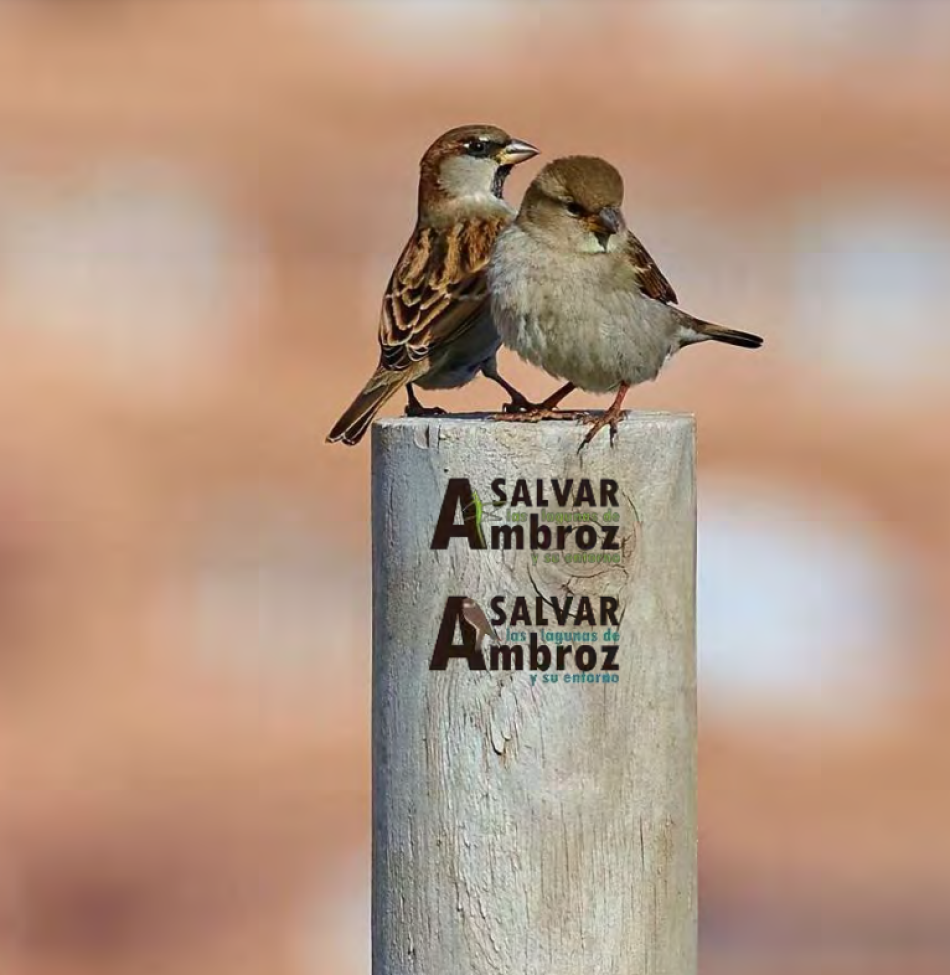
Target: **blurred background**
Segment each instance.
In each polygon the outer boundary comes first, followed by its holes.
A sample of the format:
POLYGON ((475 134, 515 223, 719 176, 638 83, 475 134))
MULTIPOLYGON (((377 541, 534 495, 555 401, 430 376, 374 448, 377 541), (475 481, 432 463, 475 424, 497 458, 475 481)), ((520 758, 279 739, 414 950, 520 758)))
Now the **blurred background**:
MULTIPOLYGON (((950 271, 950 5, 940 0, 646 0, 639 2, 332 2, 328 0, 3 0, 0 4, 0 849, 0 965, 12 975, 366 975, 369 967, 369 695, 368 450, 325 446, 324 433, 375 365, 377 308, 386 277, 413 224, 418 157, 438 133, 461 122, 495 122, 554 156, 577 151, 606 155, 627 175, 627 216, 691 310, 768 338, 759 355, 707 347, 685 353, 632 405, 696 412, 700 431, 701 884, 703 973, 944 973, 950 969, 950 549, 946 283, 950 271)), ((499 391, 484 381, 439 399, 448 408, 497 408, 499 391)), ((553 383, 504 354, 502 370, 530 395, 542 396, 553 383)), ((536 168, 525 166, 509 183, 515 202, 536 168)))

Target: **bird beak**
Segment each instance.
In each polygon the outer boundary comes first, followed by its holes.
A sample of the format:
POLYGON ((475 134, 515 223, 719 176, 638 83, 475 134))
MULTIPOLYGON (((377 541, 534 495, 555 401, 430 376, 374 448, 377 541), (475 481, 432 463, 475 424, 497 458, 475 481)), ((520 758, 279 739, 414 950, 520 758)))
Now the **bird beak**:
POLYGON ((619 208, 613 207, 603 208, 598 214, 591 216, 588 221, 591 232, 600 237, 608 238, 613 235, 623 232, 626 228, 624 218, 619 208))
POLYGON ((517 140, 511 140, 502 150, 498 158, 500 163, 506 166, 513 166, 528 160, 539 154, 539 150, 533 146, 525 142, 517 140))

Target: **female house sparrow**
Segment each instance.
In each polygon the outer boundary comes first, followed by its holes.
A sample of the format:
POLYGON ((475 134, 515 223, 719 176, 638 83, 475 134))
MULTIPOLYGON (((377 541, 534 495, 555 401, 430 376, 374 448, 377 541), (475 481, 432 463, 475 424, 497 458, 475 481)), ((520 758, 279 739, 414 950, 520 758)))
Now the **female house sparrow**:
POLYGON ((590 429, 581 446, 586 445, 608 423, 614 438, 625 395, 631 386, 656 377, 668 358, 684 346, 709 340, 755 349, 764 341, 756 335, 727 329, 695 318, 675 307, 676 294, 641 243, 627 228, 622 212, 623 182, 619 172, 605 161, 591 157, 570 157, 554 161, 542 170, 528 189, 517 220, 500 235, 489 270, 492 313, 503 342, 528 361, 569 382, 535 410, 543 414, 551 411, 575 387, 592 392, 618 391, 614 402, 590 429))
POLYGON ((529 402, 497 373, 495 356, 501 341, 491 320, 485 272, 497 235, 515 217, 515 211, 502 197, 505 180, 513 167, 537 155, 538 150, 493 126, 477 125, 453 129, 439 138, 421 160, 417 225, 394 270, 383 301, 379 327, 380 361, 374 374, 331 431, 326 440, 354 445, 361 439, 379 408, 404 385, 408 391, 408 415, 425 415, 442 411, 424 409, 413 392, 413 384, 428 389, 456 388, 467 383, 480 371, 503 387, 512 398, 512 408, 525 409, 529 402))

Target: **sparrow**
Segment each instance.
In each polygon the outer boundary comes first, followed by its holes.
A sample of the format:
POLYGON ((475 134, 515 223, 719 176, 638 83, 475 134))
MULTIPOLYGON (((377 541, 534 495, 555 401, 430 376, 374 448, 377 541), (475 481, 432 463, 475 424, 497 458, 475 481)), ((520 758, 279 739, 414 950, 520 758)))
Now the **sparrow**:
POLYGON ((511 398, 511 410, 523 410, 532 405, 498 373, 495 356, 501 342, 490 315, 486 275, 487 264, 499 232, 513 221, 517 211, 503 199, 504 184, 513 167, 538 155, 538 149, 490 125, 471 125, 453 129, 436 140, 421 159, 417 224, 393 271, 382 304, 378 333, 380 360, 375 372, 330 432, 328 442, 358 443, 381 406, 403 386, 408 394, 407 416, 434 415, 445 411, 422 407, 412 387, 431 389, 455 388, 466 384, 480 372, 503 387, 511 398))
POLYGON ((476 631, 477 643, 480 649, 487 640, 490 646, 493 642, 497 646, 500 642, 498 636, 488 619, 482 607, 473 599, 466 597, 462 604, 462 615, 466 622, 476 631))
POLYGON ((622 210, 624 183, 618 170, 601 158, 576 156, 554 160, 537 175, 526 193, 517 219, 500 234, 488 271, 492 315, 504 343, 525 360, 568 382, 531 411, 536 416, 548 415, 575 387, 590 392, 617 392, 612 405, 598 418, 591 417, 592 428, 581 444, 582 449, 609 423, 613 442, 625 396, 632 386, 655 378, 669 358, 685 346, 711 340, 750 349, 760 347, 764 341, 757 335, 730 329, 695 318, 678 307, 675 291, 637 237, 628 229, 622 210))

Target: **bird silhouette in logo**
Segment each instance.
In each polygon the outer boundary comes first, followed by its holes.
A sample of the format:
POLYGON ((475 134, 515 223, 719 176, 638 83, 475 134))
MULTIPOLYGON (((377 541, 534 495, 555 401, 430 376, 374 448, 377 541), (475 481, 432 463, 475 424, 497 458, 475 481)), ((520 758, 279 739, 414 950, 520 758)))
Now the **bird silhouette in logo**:
POLYGON ((480 605, 473 599, 466 597, 462 603, 462 617, 476 632, 480 648, 486 639, 491 643, 500 644, 500 640, 480 605))
MULTIPOLYGON (((470 516, 475 524, 479 539, 483 548, 487 548, 483 525, 487 521, 503 521, 502 513, 486 509, 477 490, 472 490, 472 501, 462 509, 463 518, 467 520, 470 516)), ((492 502, 492 507, 497 508, 503 506, 504 502, 492 502)))

